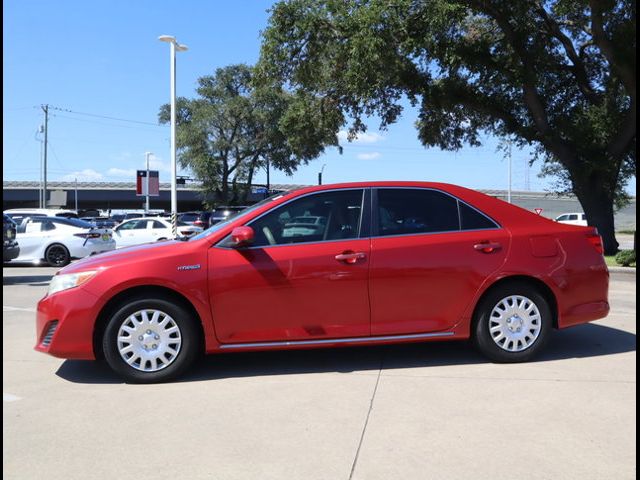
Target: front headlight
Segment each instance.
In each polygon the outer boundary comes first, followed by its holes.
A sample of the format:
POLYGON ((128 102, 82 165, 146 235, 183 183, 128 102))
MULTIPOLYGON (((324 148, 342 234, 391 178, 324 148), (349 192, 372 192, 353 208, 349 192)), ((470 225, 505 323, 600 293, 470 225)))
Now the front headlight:
POLYGON ((55 275, 50 282, 47 295, 51 295, 61 291, 80 286, 92 278, 98 271, 86 271, 84 272, 69 274, 55 275))

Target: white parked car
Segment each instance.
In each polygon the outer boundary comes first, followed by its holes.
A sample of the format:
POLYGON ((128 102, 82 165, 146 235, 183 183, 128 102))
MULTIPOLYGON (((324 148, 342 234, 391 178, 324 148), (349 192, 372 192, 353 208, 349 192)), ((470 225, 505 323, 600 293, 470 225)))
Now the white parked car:
POLYGON ((43 261, 51 266, 60 267, 68 264, 72 258, 80 258, 107 251, 114 250, 116 245, 110 229, 98 228, 87 222, 78 219, 57 217, 32 217, 24 219, 18 226, 16 238, 20 247, 20 253, 14 262, 27 262, 38 264, 43 261))
MULTIPOLYGON (((120 248, 152 242, 173 239, 171 221, 164 218, 137 218, 124 221, 114 228, 114 236, 116 243, 116 248, 120 248)), ((204 230, 200 227, 190 225, 182 222, 178 222, 178 237, 189 237, 204 230)))
POLYGON ((575 225, 588 226, 586 215, 585 213, 564 213, 556 218, 555 221, 562 223, 575 225))

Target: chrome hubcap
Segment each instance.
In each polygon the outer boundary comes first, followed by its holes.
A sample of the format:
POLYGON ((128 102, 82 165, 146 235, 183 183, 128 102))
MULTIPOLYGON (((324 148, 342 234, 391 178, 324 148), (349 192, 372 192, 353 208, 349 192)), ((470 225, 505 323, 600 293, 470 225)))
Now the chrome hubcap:
POLYGON ((516 295, 511 295, 500 300, 492 310, 489 320, 489 331, 494 342, 502 349, 511 352, 517 352, 525 350, 533 344, 540 334, 542 322, 539 310, 535 303, 527 297, 516 295))
POLYGON ((148 372, 153 372, 161 370, 167 367, 176 359, 181 347, 182 339, 180 329, 171 316, 161 311, 152 309, 146 309, 135 312, 124 320, 118 332, 117 342, 118 350, 124 361, 137 370, 148 372))

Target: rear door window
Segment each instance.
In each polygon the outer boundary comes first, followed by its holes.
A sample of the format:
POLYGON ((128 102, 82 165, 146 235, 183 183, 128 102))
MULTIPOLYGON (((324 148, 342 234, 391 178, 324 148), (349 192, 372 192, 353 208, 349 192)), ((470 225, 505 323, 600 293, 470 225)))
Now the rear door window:
POLYGON ((453 197, 436 190, 426 189, 412 189, 408 188, 390 189, 383 188, 378 190, 378 236, 385 236, 443 232, 460 230, 457 200, 453 197))

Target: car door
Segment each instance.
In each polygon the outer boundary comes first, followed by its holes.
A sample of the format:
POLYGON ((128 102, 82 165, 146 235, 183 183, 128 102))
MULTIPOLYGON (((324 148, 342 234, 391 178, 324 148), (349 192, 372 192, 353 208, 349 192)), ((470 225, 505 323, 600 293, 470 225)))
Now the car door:
POLYGON ((460 321, 463 313, 486 278, 505 262, 511 236, 491 219, 474 208, 442 191, 422 188, 381 188, 374 191, 374 198, 370 285, 371 307, 371 335, 382 335, 448 331, 460 321))
POLYGON ((151 241, 147 226, 147 220, 143 219, 138 220, 131 220, 123 222, 114 229, 115 234, 116 246, 118 248, 135 245, 151 241))
POLYGON ((43 255, 47 235, 47 231, 43 231, 41 219, 35 218, 25 218, 17 228, 17 233, 16 237, 20 250, 18 261, 22 261, 39 260, 43 255))
POLYGON ((218 339, 224 344, 287 341, 303 341, 366 336, 370 335, 370 319, 368 285, 370 243, 368 214, 369 190, 359 189, 346 189, 309 194, 292 200, 248 223, 255 233, 254 243, 249 248, 230 248, 227 239, 211 248, 209 254, 209 287, 210 301, 218 339), (301 227, 294 219, 303 216, 322 216, 323 221, 301 227))
POLYGON ((149 230, 150 228, 150 241, 155 241, 167 239, 172 237, 171 228, 164 223, 158 220, 149 220, 148 225, 149 230))

